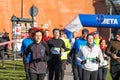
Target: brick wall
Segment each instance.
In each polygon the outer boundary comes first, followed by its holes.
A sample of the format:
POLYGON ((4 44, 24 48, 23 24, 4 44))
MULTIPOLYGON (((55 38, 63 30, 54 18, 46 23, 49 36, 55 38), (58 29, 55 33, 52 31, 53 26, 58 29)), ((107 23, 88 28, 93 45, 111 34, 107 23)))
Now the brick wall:
MULTIPOLYGON (((106 6, 104 0, 5 0, 0 0, 0 18, 0 31, 4 32, 5 31, 9 32, 11 38, 12 31, 12 27, 11 20, 10 20, 13 14, 18 17, 31 18, 31 16, 29 14, 29 9, 33 4, 38 8, 39 12, 37 16, 35 17, 35 21, 37 22, 39 27, 41 27, 41 24, 43 24, 47 23, 49 25, 49 29, 51 30, 55 27, 63 28, 77 15, 82 13, 83 14, 87 14, 104 13, 105 15, 106 11, 106 6), (23 1, 23 10, 22 7, 22 1, 23 1)), ((96 29, 96 28, 87 28, 91 31, 97 30, 96 29)))

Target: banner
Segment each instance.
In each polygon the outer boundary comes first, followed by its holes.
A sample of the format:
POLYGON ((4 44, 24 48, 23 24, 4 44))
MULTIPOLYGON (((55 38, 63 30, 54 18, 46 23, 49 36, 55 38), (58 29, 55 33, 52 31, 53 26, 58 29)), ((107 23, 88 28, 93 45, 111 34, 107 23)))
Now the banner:
POLYGON ((120 15, 108 15, 98 14, 94 15, 90 14, 79 14, 79 19, 81 23, 85 28, 85 26, 90 27, 95 27, 108 28, 120 28, 120 15))
POLYGON ((71 38, 72 37, 72 33, 75 31, 79 31, 81 28, 86 27, 92 27, 107 28, 120 28, 120 15, 110 15, 96 14, 97 15, 91 14, 80 14, 72 20, 68 25, 66 25, 65 29, 65 33, 66 33, 68 38, 71 38))
POLYGON ((14 27, 14 31, 16 31, 14 33, 16 36, 21 35, 21 28, 20 24, 16 24, 14 27))

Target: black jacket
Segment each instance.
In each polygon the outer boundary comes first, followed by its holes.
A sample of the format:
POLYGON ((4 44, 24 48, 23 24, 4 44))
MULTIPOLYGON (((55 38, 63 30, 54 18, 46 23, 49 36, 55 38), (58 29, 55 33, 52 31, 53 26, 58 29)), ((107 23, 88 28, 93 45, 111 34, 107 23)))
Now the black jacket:
MULTIPOLYGON (((120 64, 120 58, 116 59, 117 60, 113 59, 113 55, 116 54, 118 54, 118 51, 120 51, 120 41, 116 40, 112 40, 114 41, 110 41, 107 46, 105 53, 109 56, 111 57, 111 64, 120 64)), ((120 57, 120 56, 119 55, 119 57, 120 57)))
POLYGON ((61 49, 62 48, 66 51, 67 51, 67 47, 66 49, 65 44, 63 40, 59 39, 51 38, 53 39, 48 40, 47 43, 49 47, 50 51, 49 50, 50 54, 50 60, 53 59, 60 60, 61 55, 61 51, 60 50, 59 54, 52 54, 51 49, 53 48, 57 48, 61 49))
POLYGON ((27 49, 26 50, 24 55, 26 55, 30 53, 31 54, 30 59, 29 65, 30 73, 34 73, 41 74, 41 73, 45 74, 46 72, 47 66, 47 62, 46 64, 47 60, 47 57, 46 57, 48 53, 47 44, 40 43, 38 44, 34 43, 30 45, 29 45, 27 49))
MULTIPOLYGON (((0 45, 0 51, 4 50, 5 45, 0 45)), ((0 37, 0 43, 2 43, 6 41, 4 39, 0 37)))

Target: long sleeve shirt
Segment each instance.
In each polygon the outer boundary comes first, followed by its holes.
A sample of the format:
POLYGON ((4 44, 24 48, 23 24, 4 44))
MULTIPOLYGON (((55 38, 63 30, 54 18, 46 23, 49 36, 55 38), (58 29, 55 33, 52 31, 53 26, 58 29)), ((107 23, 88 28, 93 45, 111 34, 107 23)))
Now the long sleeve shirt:
MULTIPOLYGON (((20 51, 22 55, 26 52, 25 51, 29 45, 33 43, 33 40, 30 38, 26 38, 22 41, 21 50, 20 51)), ((30 55, 29 53, 26 57, 25 63, 29 63, 30 55)))
POLYGON ((111 57, 110 61, 111 59, 111 65, 114 65, 119 64, 120 66, 120 58, 116 59, 113 58, 113 55, 118 53, 119 50, 120 52, 120 41, 116 40, 112 41, 109 42, 105 52, 106 52, 107 55, 111 57))
POLYGON ((51 59, 61 60, 60 59, 61 55, 61 51, 60 51, 62 47, 66 52, 67 50, 65 46, 65 44, 63 40, 59 39, 51 38, 53 39, 48 40, 47 43, 49 47, 51 56, 50 55, 51 59))
POLYGON ((102 63, 103 61, 103 57, 101 49, 96 45, 95 45, 91 48, 90 48, 86 45, 82 47, 77 55, 77 59, 79 62, 83 62, 81 61, 86 60, 86 63, 82 65, 82 68, 89 71, 94 71, 98 70, 99 64, 96 60, 96 57, 98 57, 102 63))
POLYGON ((76 39, 74 44, 72 48, 73 49, 74 49, 73 53, 71 54, 73 54, 73 58, 75 62, 76 65, 81 66, 80 62, 77 60, 76 61, 76 56, 74 55, 77 55, 80 50, 83 46, 87 44, 87 41, 85 39, 81 38, 77 39, 76 39))
POLYGON ((38 43, 34 43, 30 45, 29 45, 27 49, 26 50, 24 55, 26 55, 26 56, 30 53, 31 54, 30 59, 29 65, 30 69, 29 67, 30 71, 30 73, 39 73, 37 74, 41 73, 45 74, 47 69, 47 62, 46 64, 47 60, 47 57, 46 57, 48 53, 48 50, 46 46, 44 46, 46 45, 42 43, 36 44, 38 43))

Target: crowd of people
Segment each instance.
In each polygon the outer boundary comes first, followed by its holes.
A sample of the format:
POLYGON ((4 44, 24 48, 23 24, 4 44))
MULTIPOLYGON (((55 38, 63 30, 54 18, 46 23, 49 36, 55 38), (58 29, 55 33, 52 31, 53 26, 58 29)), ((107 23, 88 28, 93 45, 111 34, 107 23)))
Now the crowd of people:
POLYGON ((21 56, 23 57, 23 61, 25 69, 26 76, 26 80, 44 80, 44 79, 47 73, 48 80, 64 80, 64 75, 66 67, 67 64, 70 63, 72 68, 73 78, 75 80, 106 80, 106 76, 108 71, 109 63, 110 61, 110 70, 111 76, 113 80, 119 80, 120 76, 120 30, 117 31, 116 37, 115 39, 108 42, 106 42, 106 39, 100 36, 98 31, 96 31, 92 33, 90 33, 88 29, 83 29, 82 31, 82 35, 81 37, 77 37, 77 32, 73 32, 73 37, 70 39, 67 38, 67 36, 64 31, 57 28, 53 29, 52 34, 53 32, 52 36, 49 36, 49 30, 47 30, 43 31, 38 29, 32 28, 30 28, 28 32, 29 32, 29 37, 25 38, 22 42, 21 51, 21 56))

